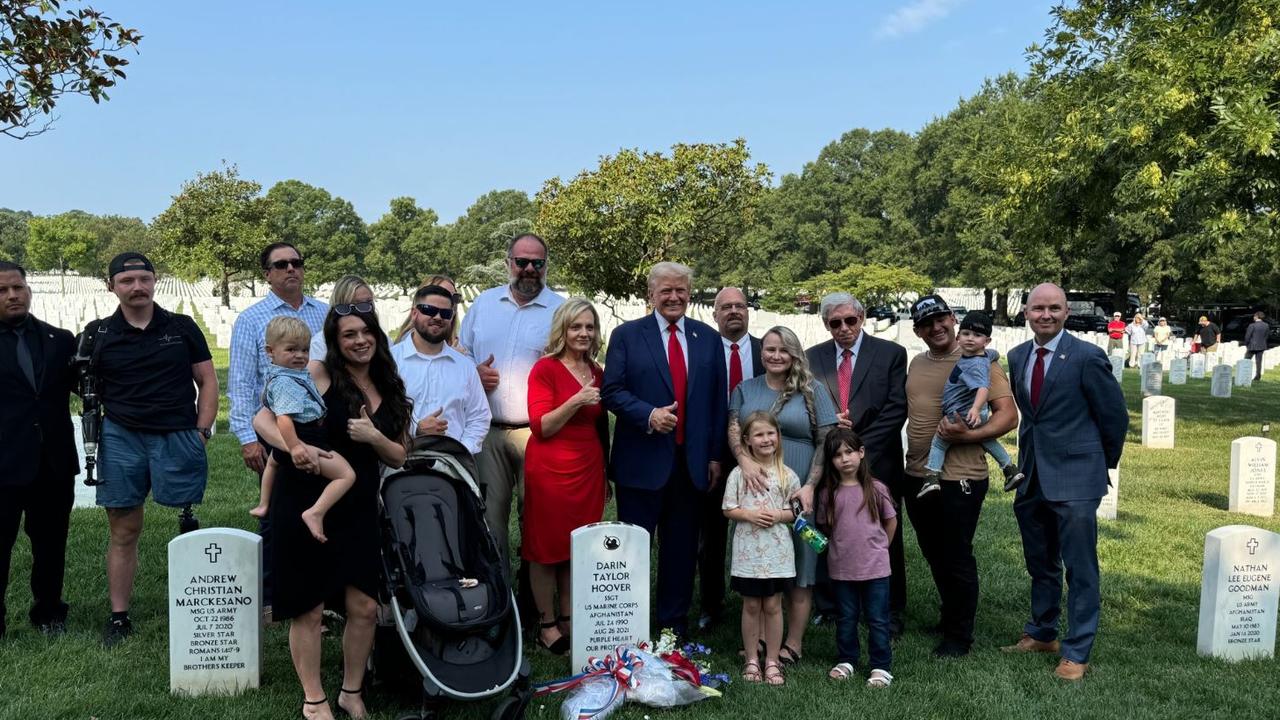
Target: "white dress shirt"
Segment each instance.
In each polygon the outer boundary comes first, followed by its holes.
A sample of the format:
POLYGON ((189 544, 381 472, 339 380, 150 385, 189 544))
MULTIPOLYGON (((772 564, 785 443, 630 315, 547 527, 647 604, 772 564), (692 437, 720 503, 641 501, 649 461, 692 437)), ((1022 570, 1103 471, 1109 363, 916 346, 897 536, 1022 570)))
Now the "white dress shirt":
POLYGON ((564 302, 564 298, 545 287, 534 299, 522 306, 511 298, 509 287, 504 285, 486 290, 475 299, 463 317, 459 337, 462 346, 470 352, 473 365, 484 362, 491 354, 494 358, 493 367, 499 371, 499 385, 487 395, 493 421, 508 424, 528 424, 528 376, 533 366, 544 354, 555 310, 564 302))
POLYGON ((1059 344, 1066 329, 1063 329, 1048 342, 1042 346, 1033 341, 1030 353, 1028 355, 1025 376, 1023 382, 1030 398, 1030 392, 1031 378, 1033 373, 1036 359, 1036 349, 1040 347, 1046 348, 1049 352, 1044 355, 1043 362, 1043 373, 1047 377, 1050 365, 1054 357, 1059 344))
MULTIPOLYGON (((686 378, 689 364, 688 345, 687 335, 685 331, 685 317, 681 316, 676 322, 677 330, 677 338, 681 348, 685 364, 686 372, 686 378)), ((653 316, 658 324, 662 341, 662 346, 665 354, 667 350, 670 340, 669 326, 672 324, 655 309, 653 316)))
POLYGON ((404 340, 392 347, 392 353, 409 398, 413 401, 412 418, 415 434, 417 425, 422 419, 442 408, 441 418, 448 422, 446 434, 462 443, 473 454, 478 454, 490 423, 490 408, 474 364, 470 359, 446 344, 437 355, 427 355, 419 352, 413 342, 413 334, 408 334, 404 340))

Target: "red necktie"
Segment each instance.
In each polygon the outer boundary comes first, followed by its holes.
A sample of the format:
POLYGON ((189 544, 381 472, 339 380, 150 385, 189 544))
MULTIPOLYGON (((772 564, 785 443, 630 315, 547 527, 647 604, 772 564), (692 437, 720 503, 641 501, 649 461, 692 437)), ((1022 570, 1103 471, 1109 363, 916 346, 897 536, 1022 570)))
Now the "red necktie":
POLYGON ((1048 349, 1040 346, 1036 351, 1037 356, 1033 366, 1030 384, 1030 404, 1033 409, 1037 408, 1039 403, 1041 391, 1044 379, 1044 356, 1049 353, 1048 349))
POLYGON ((852 351, 849 349, 844 349, 842 353, 842 358, 839 366, 837 375, 838 383, 838 392, 840 407, 840 412, 848 412, 849 395, 851 386, 852 356, 852 351))
POLYGON ((729 362, 728 383, 728 388, 730 395, 743 378, 742 362, 738 343, 731 343, 731 354, 729 362))
POLYGON ((675 432, 676 445, 682 445, 684 441, 684 430, 686 410, 686 386, 687 382, 686 367, 682 347, 678 338, 679 329, 677 323, 669 323, 668 357, 675 400, 677 404, 677 424, 675 432))

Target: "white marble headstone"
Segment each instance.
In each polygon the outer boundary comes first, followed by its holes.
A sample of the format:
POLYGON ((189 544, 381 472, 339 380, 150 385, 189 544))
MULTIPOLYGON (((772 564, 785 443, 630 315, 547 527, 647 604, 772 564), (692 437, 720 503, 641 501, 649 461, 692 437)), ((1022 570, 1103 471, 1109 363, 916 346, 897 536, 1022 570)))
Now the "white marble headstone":
POLYGON ((1250 658, 1268 658, 1274 656, 1278 601, 1280 601, 1280 534, 1246 525, 1232 525, 1214 529, 1206 536, 1196 652, 1232 661, 1250 658))
POLYGON ((235 694, 247 689, 259 687, 262 643, 262 540, 257 534, 230 528, 208 528, 180 535, 168 543, 169 656, 171 693, 188 695, 235 694))
POLYGON ((1175 430, 1176 402, 1174 398, 1166 396, 1154 395, 1143 399, 1142 408, 1142 425, 1141 434, 1142 446, 1150 448, 1173 448, 1175 444, 1175 430))
POLYGON ((1249 387, 1252 385, 1254 364, 1251 359, 1242 358, 1236 362, 1234 382, 1236 386, 1245 387, 1249 387))
POLYGON ((1276 459, 1276 442, 1268 438, 1247 436, 1233 440, 1231 447, 1230 469, 1229 511, 1269 517, 1274 514, 1276 459))
POLYGON ((1187 361, 1185 358, 1173 358, 1170 363, 1169 372, 1171 385, 1182 385, 1186 384, 1188 372, 1187 361))
POLYGON ((1118 468, 1108 470, 1108 475, 1109 483, 1106 495, 1102 498, 1096 511, 1096 516, 1100 518, 1111 520, 1116 520, 1118 513, 1118 497, 1119 473, 1118 468))
POLYGON ((1152 352, 1142 352, 1139 357, 1139 367, 1144 368, 1149 364, 1155 362, 1157 356, 1152 352))
POLYGON ((1232 370, 1230 366, 1224 365, 1218 365, 1213 368, 1210 393, 1212 397, 1225 398, 1230 398, 1232 393, 1232 370))
POLYGON ((1206 367, 1205 355, 1196 353, 1189 356, 1189 363, 1190 377, 1193 379, 1203 379, 1206 374, 1206 367))
POLYGON ((1143 365, 1141 369, 1141 384, 1144 397, 1149 396, 1158 395, 1162 392, 1163 370, 1162 364, 1153 361, 1143 365))
POLYGON ((598 657, 613 651, 618 645, 650 640, 650 534, 639 526, 618 522, 600 522, 578 528, 571 533, 571 579, 573 610, 571 623, 572 669, 576 672, 582 669, 590 656, 598 657))
POLYGON ((1118 382, 1122 382, 1125 363, 1125 359, 1123 355, 1111 354, 1109 358, 1113 375, 1118 382))

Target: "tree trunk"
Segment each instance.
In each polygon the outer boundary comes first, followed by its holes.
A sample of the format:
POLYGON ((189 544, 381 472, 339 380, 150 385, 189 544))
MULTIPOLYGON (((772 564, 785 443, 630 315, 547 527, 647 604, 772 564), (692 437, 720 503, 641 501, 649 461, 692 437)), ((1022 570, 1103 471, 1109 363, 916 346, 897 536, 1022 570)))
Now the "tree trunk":
POLYGON ((229 280, 230 274, 224 269, 222 276, 221 290, 223 299, 223 306, 230 308, 229 295, 229 280))
POLYGON ((1009 324, 1008 305, 1008 290, 1005 288, 995 288, 995 310, 997 321, 1003 324, 1009 324))
POLYGON ((983 311, 991 317, 993 310, 993 289, 989 287, 983 289, 984 303, 983 311))

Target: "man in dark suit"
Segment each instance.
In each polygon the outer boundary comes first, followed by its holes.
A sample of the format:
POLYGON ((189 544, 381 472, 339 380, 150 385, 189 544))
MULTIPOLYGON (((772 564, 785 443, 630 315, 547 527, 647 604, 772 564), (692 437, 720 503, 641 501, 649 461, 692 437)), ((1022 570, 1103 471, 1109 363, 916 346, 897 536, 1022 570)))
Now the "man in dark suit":
POLYGON ((617 326, 609 339, 603 388, 603 403, 616 417, 610 464, 615 483, 619 520, 641 526, 660 537, 656 597, 656 617, 659 627, 671 627, 677 634, 686 635, 696 561, 700 511, 709 488, 718 484, 727 423, 726 374, 720 337, 712 327, 685 317, 691 289, 692 271, 682 264, 665 262, 655 265, 648 276, 648 294, 655 313, 617 326))
POLYGON ((1031 616, 1018 643, 1001 649, 1010 652, 1060 653, 1061 659, 1054 673, 1063 680, 1076 681, 1084 677, 1099 624, 1100 600, 1096 510, 1108 487, 1108 469, 1118 466, 1129 421, 1125 400, 1103 351, 1062 331, 1069 311, 1065 294, 1056 284, 1041 284, 1029 294, 1025 314, 1035 338, 1010 351, 1010 380, 1022 418, 1019 434, 1020 462, 1027 476, 1016 497, 1014 511, 1020 527, 1027 569, 1031 579, 1031 616), (1067 606, 1068 632, 1061 642, 1057 641, 1064 565, 1069 581, 1067 606))
POLYGON ((1270 325, 1266 322, 1264 312, 1258 311, 1254 313, 1254 320, 1246 329, 1244 340, 1246 351, 1246 358, 1255 359, 1255 374, 1254 381, 1261 381, 1263 366, 1262 356, 1267 349, 1270 330, 1270 325))
MULTIPOLYGON (((722 511, 724 482, 717 482, 707 493, 702 512, 698 560, 701 615, 698 624, 699 630, 707 630, 720 622, 724 604, 728 522, 722 511)), ((761 357, 761 339, 748 335, 749 307, 744 293, 737 287, 725 287, 714 299, 713 314, 721 340, 727 377, 727 394, 731 395, 738 383, 764 373, 761 357)), ((721 458, 722 481, 737 464, 727 442, 721 458)))
MULTIPOLYGON (((863 332, 866 314, 862 304, 849 293, 833 293, 821 298, 820 313, 833 338, 808 349, 806 355, 814 376, 824 384, 835 402, 840 427, 852 428, 863 440, 872 475, 889 487, 899 514, 902 506, 903 456, 901 433, 907 414, 905 387, 906 355, 904 348, 892 342, 873 337, 863 332)), ((905 561, 901 522, 890 544, 892 633, 896 636, 902 632, 906 595, 905 561)), ((829 614, 821 591, 816 601, 822 613, 829 614)))
POLYGON ((79 468, 68 402, 75 381, 70 362, 76 350, 71 332, 50 326, 30 314, 31 293, 21 266, 0 260, 0 469, 0 591, 0 638, 6 631, 5 593, 9 576, 11 555, 21 520, 25 514, 25 531, 31 541, 33 605, 29 617, 33 625, 48 636, 64 633, 68 607, 62 598, 69 519, 74 497, 73 482, 79 468))

